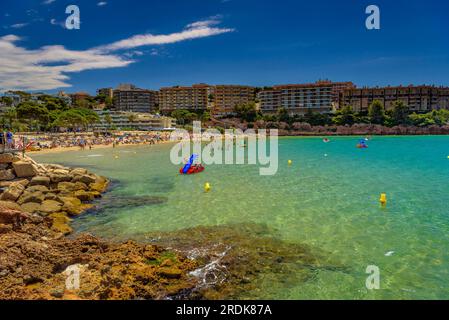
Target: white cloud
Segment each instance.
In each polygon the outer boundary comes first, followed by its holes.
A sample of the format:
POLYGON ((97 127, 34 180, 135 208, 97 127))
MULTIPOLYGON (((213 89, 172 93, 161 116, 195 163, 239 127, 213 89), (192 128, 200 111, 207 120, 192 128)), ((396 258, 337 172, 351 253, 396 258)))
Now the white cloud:
MULTIPOLYGON (((153 45, 160 45, 212 36, 234 31, 233 29, 212 27, 220 22, 213 20, 194 22, 180 32, 164 35, 137 35, 111 44, 80 51, 66 49, 64 46, 58 45, 46 46, 33 50, 29 50, 16 44, 22 39, 12 34, 0 37, 0 50, 1 54, 0 65, 0 92, 14 89, 23 90, 49 90, 59 88, 70 87, 68 74, 91 70, 125 67, 134 62, 131 56, 140 56, 144 52, 137 50, 133 50, 131 55, 124 53, 116 53, 122 50, 135 49, 139 47, 153 45)), ((157 55, 158 51, 152 50, 150 54, 157 55)), ((51 24, 59 24, 56 20, 52 19, 51 24)))
POLYGON ((14 24, 10 26, 10 28, 19 29, 27 26, 30 23, 16 23, 18 24, 14 24))
POLYGON ((105 46, 102 46, 95 48, 99 51, 113 51, 125 49, 135 48, 143 46, 154 45, 170 44, 182 41, 208 37, 225 33, 233 32, 235 29, 212 27, 220 22, 219 21, 214 19, 215 20, 208 20, 195 22, 186 26, 186 28, 180 32, 164 35, 157 35, 149 34, 137 35, 124 40, 118 41, 105 46))
POLYGON ((97 5, 98 6, 103 6, 107 5, 107 2, 105 1, 100 1, 102 2, 98 2, 97 5))
POLYGON ((57 0, 46 0, 41 4, 48 5, 56 1, 57 0))

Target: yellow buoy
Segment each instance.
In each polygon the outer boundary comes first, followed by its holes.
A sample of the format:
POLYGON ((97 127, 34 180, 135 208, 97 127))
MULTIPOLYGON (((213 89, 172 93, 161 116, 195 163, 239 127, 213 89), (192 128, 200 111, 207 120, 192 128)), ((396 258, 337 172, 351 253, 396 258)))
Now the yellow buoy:
POLYGON ((114 158, 117 159, 119 159, 119 156, 116 155, 114 158))
POLYGON ((292 165, 292 160, 288 160, 288 165, 292 165))
POLYGON ((387 202, 387 197, 386 193, 382 193, 380 197, 380 200, 379 200, 382 206, 386 206, 387 202))
POLYGON ((211 187, 209 183, 205 183, 204 189, 207 194, 211 189, 211 187))

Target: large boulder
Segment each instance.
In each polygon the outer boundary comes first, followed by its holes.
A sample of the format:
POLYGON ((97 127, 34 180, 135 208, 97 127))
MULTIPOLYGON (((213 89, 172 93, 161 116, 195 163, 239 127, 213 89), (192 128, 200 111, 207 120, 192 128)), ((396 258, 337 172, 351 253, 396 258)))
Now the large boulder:
POLYGON ((30 162, 26 161, 18 161, 13 163, 13 167, 15 172, 17 176, 18 177, 22 178, 33 177, 37 175, 38 171, 35 165, 30 162))
POLYGON ((64 213, 59 212, 57 213, 53 213, 49 215, 52 219, 53 220, 52 227, 51 227, 53 231, 63 233, 64 235, 68 235, 69 234, 73 231, 71 227, 69 226, 70 220, 64 213))
POLYGON ((15 201, 21 196, 25 189, 25 188, 22 184, 18 183, 13 183, 4 191, 0 198, 0 200, 7 201, 15 201))
POLYGON ((8 170, 0 170, 0 181, 7 181, 14 180, 16 177, 11 169, 6 169, 8 170))
POLYGON ((48 187, 50 186, 50 178, 45 176, 36 176, 34 177, 33 177, 29 184, 31 186, 42 185, 48 187))

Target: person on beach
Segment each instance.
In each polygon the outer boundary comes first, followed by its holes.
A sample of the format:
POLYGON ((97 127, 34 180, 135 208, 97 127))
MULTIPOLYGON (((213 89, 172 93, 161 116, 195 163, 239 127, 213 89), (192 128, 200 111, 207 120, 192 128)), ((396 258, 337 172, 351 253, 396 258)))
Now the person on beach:
POLYGON ((7 148, 12 149, 13 147, 14 142, 13 137, 13 133, 10 131, 8 131, 6 135, 7 148))
POLYGON ((5 150, 5 146, 6 144, 4 131, 2 130, 0 133, 0 143, 2 150, 3 153, 5 150))

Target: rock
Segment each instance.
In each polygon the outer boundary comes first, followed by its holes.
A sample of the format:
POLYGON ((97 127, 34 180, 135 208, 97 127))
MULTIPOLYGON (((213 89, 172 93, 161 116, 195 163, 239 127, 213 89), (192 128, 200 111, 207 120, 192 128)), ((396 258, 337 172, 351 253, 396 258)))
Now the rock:
POLYGON ((17 203, 21 205, 27 203, 31 202, 41 204, 45 199, 45 195, 40 191, 32 192, 32 193, 25 191, 22 195, 18 200, 17 203))
POLYGON ((74 195, 76 197, 80 200, 85 202, 94 200, 95 196, 95 195, 90 192, 85 191, 81 190, 79 190, 75 192, 74 195))
POLYGON ((64 174, 50 173, 49 177, 52 183, 69 182, 72 180, 72 176, 68 175, 69 174, 64 174))
POLYGON ((49 192, 49 191, 48 187, 41 185, 37 185, 26 188, 28 189, 25 190, 30 193, 36 192, 40 192, 45 193, 49 192))
POLYGON ((3 207, 0 211, 0 224, 4 224, 8 225, 19 226, 29 218, 30 217, 26 214, 20 211, 4 208, 3 207))
POLYGON ((29 162, 25 161, 18 161, 13 163, 13 167, 17 177, 23 178, 28 177, 33 177, 37 175, 37 170, 36 166, 29 162))
POLYGON ((61 191, 67 191, 71 192, 76 191, 76 187, 75 183, 71 182, 61 182, 57 184, 57 189, 61 191))
POLYGON ((60 212, 62 208, 62 204, 56 201, 52 200, 44 200, 41 205, 39 211, 39 212, 45 214, 43 215, 47 215, 53 213, 60 212))
POLYGON ((4 154, 0 154, 0 163, 12 163, 19 160, 19 158, 11 153, 2 153, 4 154))
POLYGON ((75 185, 75 190, 82 190, 86 191, 90 189, 88 187, 85 183, 81 182, 76 182, 75 185))
POLYGON ((45 200, 53 200, 58 202, 62 204, 63 204, 63 202, 58 195, 57 195, 53 193, 47 193, 45 196, 45 200))
POLYGON ((37 177, 33 177, 29 184, 31 186, 42 185, 48 187, 50 186, 50 178, 45 176, 35 176, 37 177))
POLYGON ((22 184, 18 183, 13 183, 4 191, 0 198, 0 200, 9 201, 15 201, 21 196, 25 189, 25 188, 22 184))
POLYGON ((79 199, 75 197, 63 197, 59 198, 63 201, 63 205, 62 210, 67 212, 70 215, 80 215, 83 211, 83 205, 80 199, 79 199))
POLYGON ((24 203, 24 204, 20 206, 23 211, 31 214, 36 213, 37 213, 40 211, 41 205, 37 203, 31 202, 27 203, 24 203))
POLYGON ((0 163, 0 170, 4 170, 9 168, 10 164, 8 163, 0 163))
POLYGON ((69 172, 73 175, 84 175, 88 173, 88 171, 86 169, 82 168, 76 168, 74 169, 73 169, 69 172))
POLYGON ((5 208, 20 211, 21 209, 21 208, 17 203, 10 201, 0 201, 0 208, 5 208))
POLYGON ((81 182, 86 184, 90 184, 96 182, 96 178, 89 175, 76 175, 72 180, 72 182, 81 182))
POLYGON ((13 180, 17 177, 14 174, 12 169, 9 169, 5 170, 0 170, 0 180, 3 181, 7 180, 8 181, 13 180))
POLYGON ((59 232, 65 234, 63 235, 67 235, 73 232, 73 229, 69 226, 70 220, 64 213, 58 212, 60 213, 53 213, 49 215, 53 220, 52 228, 55 232, 59 232))
MULTIPOLYGON (((0 235, 8 233, 12 231, 13 231, 13 230, 12 226, 3 224, 0 224, 0 235)), ((0 278, 2 275, 3 274, 0 274, 0 278)))
POLYGON ((96 183, 92 183, 89 185, 89 189, 92 191, 94 191, 102 193, 106 191, 108 186, 108 183, 106 182, 94 182, 96 183))
POLYGON ((158 272, 158 274, 162 277, 170 279, 177 279, 181 277, 182 273, 182 271, 177 268, 162 267, 158 272))

